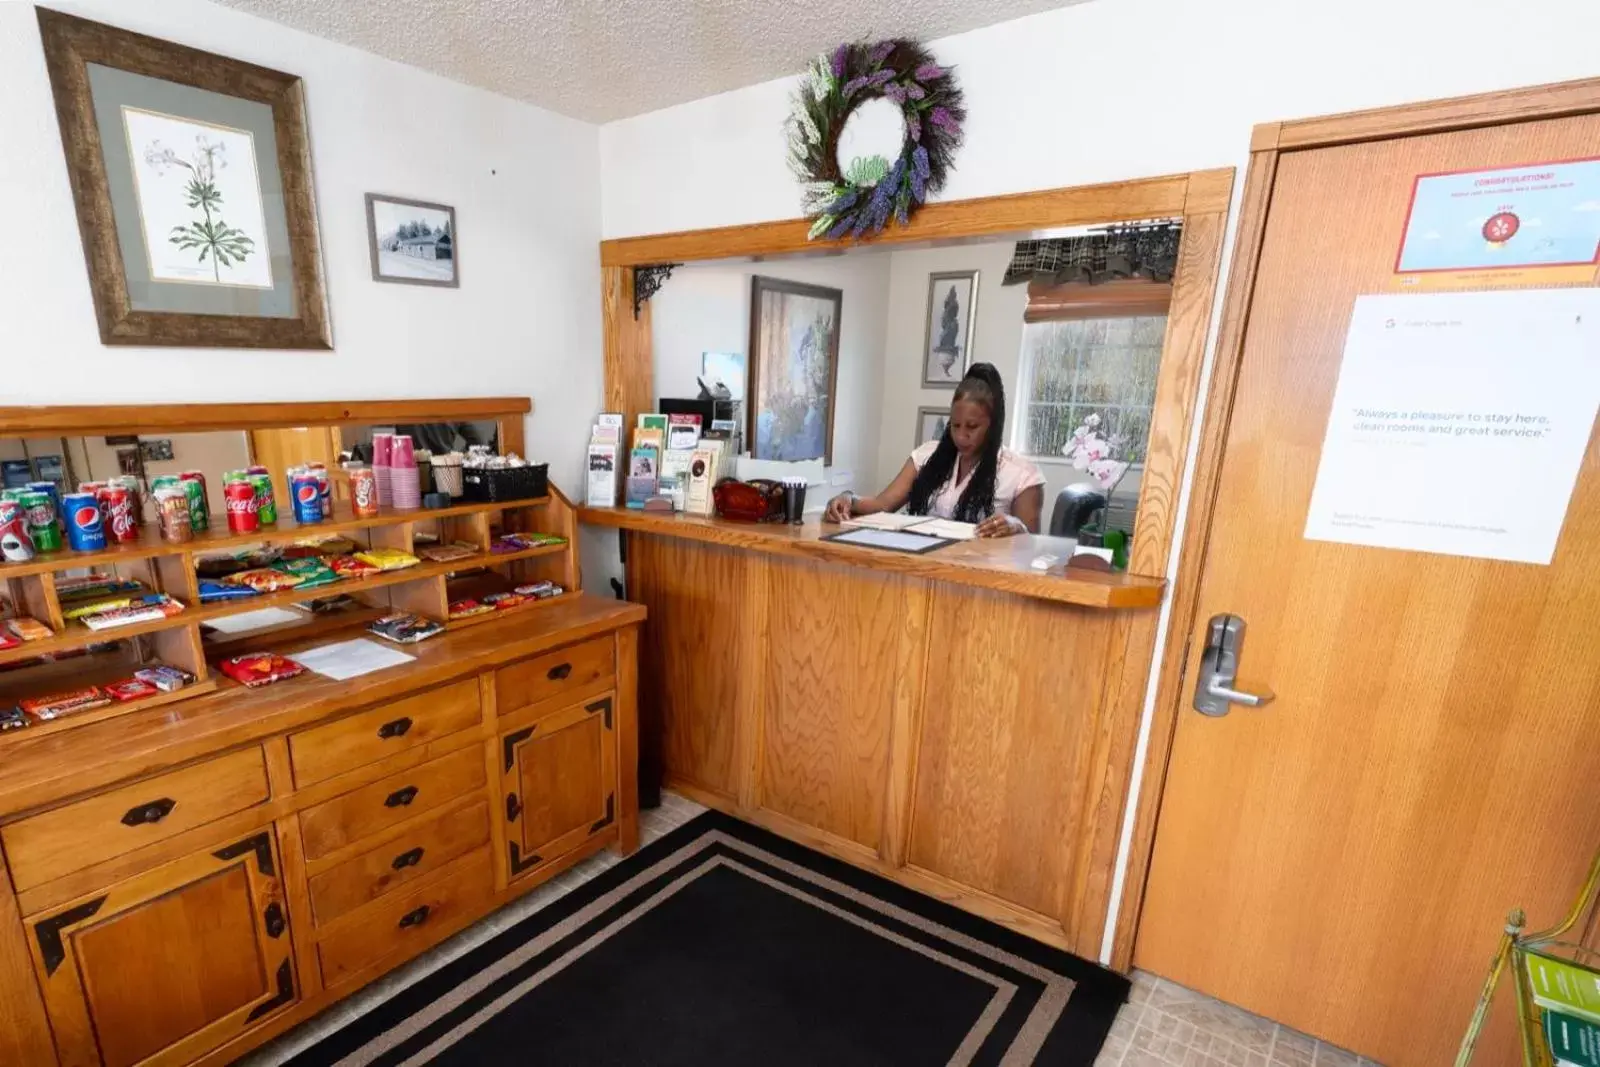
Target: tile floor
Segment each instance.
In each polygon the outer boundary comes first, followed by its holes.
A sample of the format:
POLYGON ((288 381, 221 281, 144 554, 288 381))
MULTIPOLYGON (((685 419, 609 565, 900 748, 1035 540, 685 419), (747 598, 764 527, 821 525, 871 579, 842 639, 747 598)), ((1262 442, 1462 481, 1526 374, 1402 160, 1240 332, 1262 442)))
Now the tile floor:
MULTIPOLYGON (((1130 1001, 1122 1010, 1094 1067, 1375 1067, 1371 1062, 1157 977, 1136 972, 1130 1001)), ((621 860, 614 853, 604 850, 365 989, 242 1060, 237 1067, 276 1067, 325 1036, 440 966, 470 950, 621 860)), ((673 794, 664 794, 662 806, 641 814, 641 841, 647 844, 705 810, 700 805, 673 794)))

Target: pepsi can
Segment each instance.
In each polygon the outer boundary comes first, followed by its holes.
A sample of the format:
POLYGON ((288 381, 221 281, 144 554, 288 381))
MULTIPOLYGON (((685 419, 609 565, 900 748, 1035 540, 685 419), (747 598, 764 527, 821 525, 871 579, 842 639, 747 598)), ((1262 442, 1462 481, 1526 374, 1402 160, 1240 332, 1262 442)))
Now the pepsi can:
POLYGON ((107 544, 104 519, 95 494, 82 492, 64 495, 62 499, 62 516, 71 548, 78 551, 94 551, 103 550, 107 544))
POLYGON ((315 474, 298 470, 291 477, 290 491, 293 504, 295 522, 300 524, 317 523, 323 519, 321 489, 319 481, 315 474))

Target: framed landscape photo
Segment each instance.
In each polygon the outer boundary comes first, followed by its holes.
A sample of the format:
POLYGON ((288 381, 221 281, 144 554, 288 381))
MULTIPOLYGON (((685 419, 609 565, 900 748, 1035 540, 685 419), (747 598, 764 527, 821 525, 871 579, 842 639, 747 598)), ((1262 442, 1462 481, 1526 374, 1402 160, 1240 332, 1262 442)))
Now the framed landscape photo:
POLYGON ((930 441, 937 441, 943 436, 948 424, 950 413, 950 407, 932 407, 924 406, 917 409, 917 431, 914 449, 930 441))
POLYGON ((445 205, 370 193, 365 197, 373 280, 383 282, 459 288, 459 259, 454 208, 445 205))
POLYGON ((953 387, 959 384, 972 360, 979 271, 967 271, 930 274, 925 337, 922 384, 926 387, 953 387))
POLYGON ((747 409, 749 447, 755 459, 795 461, 817 459, 832 464, 832 437, 842 301, 841 290, 757 276, 752 279, 751 331, 747 409))
POLYGON ((331 347, 316 222, 302 84, 298 77, 42 8, 37 12, 101 338, 109 344, 324 349, 331 347))

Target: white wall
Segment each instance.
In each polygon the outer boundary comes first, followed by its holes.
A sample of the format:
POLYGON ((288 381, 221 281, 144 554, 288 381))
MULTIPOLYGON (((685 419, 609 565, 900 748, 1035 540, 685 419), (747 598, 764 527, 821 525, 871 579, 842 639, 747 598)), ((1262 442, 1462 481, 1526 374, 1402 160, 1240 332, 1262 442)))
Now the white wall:
MULTIPOLYGON (((931 42, 938 59, 956 65, 969 104, 968 136, 944 195, 954 199, 1244 164, 1252 124, 1600 74, 1592 43, 1600 34, 1600 5, 1587 0, 1530 0, 1515 6, 1514 23, 1526 47, 1486 47, 1507 33, 1509 8, 1495 0, 1347 0, 1331 5, 1255 0, 1097 0, 931 42)), ((783 126, 794 79, 783 79, 606 125, 601 132, 605 234, 612 237, 794 217, 799 211, 798 188, 786 169, 783 126)))
POLYGON ((838 368, 829 495, 850 488, 871 494, 879 461, 886 317, 890 284, 890 255, 860 252, 844 256, 752 264, 687 266, 677 271, 651 301, 656 396, 693 397, 699 394, 696 382, 705 350, 748 354, 751 277, 758 275, 841 289, 842 295, 838 368))
POLYGON ((104 347, 98 337, 63 154, 32 5, 0 2, 0 190, 4 192, 7 254, 0 269, 0 403, 197 402, 507 395, 533 397, 535 409, 526 429, 530 452, 549 461, 558 484, 580 492, 583 445, 601 398, 598 133, 595 127, 199 0, 57 0, 52 7, 303 76, 305 83, 317 203, 335 349, 331 352, 104 347), (454 290, 374 283, 370 276, 363 194, 373 190, 455 205, 461 252, 461 287, 454 290))

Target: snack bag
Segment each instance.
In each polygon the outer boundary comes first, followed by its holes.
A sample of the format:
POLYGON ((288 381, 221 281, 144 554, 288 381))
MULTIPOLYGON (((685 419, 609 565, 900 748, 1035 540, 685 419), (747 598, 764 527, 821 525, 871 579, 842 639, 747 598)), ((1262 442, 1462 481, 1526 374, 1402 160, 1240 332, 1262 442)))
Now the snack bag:
POLYGON ((258 593, 267 593, 298 587, 303 582, 300 577, 270 568, 260 568, 231 574, 226 580, 230 583, 247 587, 258 593))
POLYGON ((154 684, 135 678, 130 678, 108 684, 103 688, 107 695, 117 702, 125 702, 153 695, 161 691, 154 684))
POLYGON ((204 578, 221 578, 248 569, 248 565, 243 558, 232 555, 224 556, 208 556, 197 559, 195 565, 197 576, 204 578))
POLYGON ((271 569, 300 579, 300 585, 296 588, 307 589, 334 583, 339 580, 339 576, 322 559, 315 557, 281 560, 273 564, 271 569))
POLYGON ((354 555, 339 555, 326 560, 327 565, 339 578, 359 578, 378 573, 382 569, 373 564, 369 563, 354 555))
POLYGON ((436 621, 407 612, 385 616, 370 623, 368 629, 375 634, 393 642, 403 644, 415 643, 436 635, 444 630, 444 626, 436 621))
POLYGON ((263 686, 301 674, 305 670, 302 666, 284 657, 269 652, 222 659, 218 664, 218 668, 229 677, 251 688, 263 686))
POLYGON ((421 561, 415 556, 397 549, 383 548, 375 548, 357 552, 355 558, 385 571, 397 570, 416 565, 421 561))
POLYGON ((438 545, 419 548, 417 555, 426 560, 438 562, 446 562, 475 557, 480 554, 476 546, 462 542, 456 542, 449 545, 438 545))
POLYGON ((198 584, 199 598, 202 604, 220 601, 253 597, 259 595, 254 589, 247 586, 209 580, 200 580, 198 584))

